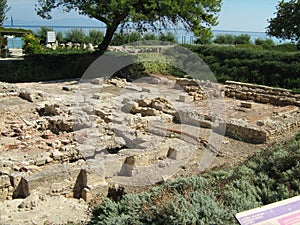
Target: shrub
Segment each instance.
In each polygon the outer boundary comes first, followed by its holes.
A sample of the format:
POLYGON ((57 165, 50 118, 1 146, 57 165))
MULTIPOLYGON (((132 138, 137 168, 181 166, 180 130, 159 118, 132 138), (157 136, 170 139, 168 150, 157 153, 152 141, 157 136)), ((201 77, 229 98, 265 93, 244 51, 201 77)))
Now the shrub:
POLYGON ((197 46, 183 45, 198 54, 208 65, 220 83, 229 80, 233 80, 242 82, 246 82, 279 87, 293 89, 298 89, 300 85, 300 80, 297 75, 300 73, 300 53, 290 53, 292 52, 262 50, 261 46, 251 45, 223 46, 209 46, 199 45, 197 46))
POLYGON ((118 46, 127 44, 140 41, 142 40, 142 37, 140 33, 136 32, 128 32, 124 33, 115 33, 115 34, 111 42, 111 45, 118 46))
POLYGON ((173 43, 177 43, 178 41, 177 42, 177 37, 171 32, 170 31, 166 33, 161 33, 159 36, 159 40, 161 41, 173 43))
POLYGON ((249 44, 251 43, 250 39, 251 39, 250 35, 246 34, 240 34, 242 35, 235 36, 234 39, 234 44, 249 44))
POLYGON ((274 49, 274 50, 284 52, 296 52, 298 51, 297 46, 296 44, 292 43, 283 43, 285 44, 280 44, 275 46, 274 49))
POLYGON ((64 36, 62 32, 56 32, 56 39, 58 42, 59 43, 64 43, 65 41, 65 40, 64 36))
POLYGON ((218 35, 213 41, 214 43, 219 44, 228 44, 230 45, 234 44, 234 39, 235 39, 233 35, 227 34, 225 35, 218 35))
POLYGON ((1 64, 0 69, 0 80, 6 82, 25 82, 42 81, 55 80, 75 78, 80 78, 91 63, 99 57, 96 53, 87 53, 83 54, 81 51, 72 49, 67 51, 63 50, 59 54, 57 49, 56 51, 52 50, 46 51, 47 55, 43 50, 42 54, 34 54, 25 56, 24 60, 12 61, 0 61, 1 64))
POLYGON ((33 55, 31 54, 37 54, 41 53, 42 49, 42 46, 40 44, 40 39, 36 37, 31 33, 27 34, 26 33, 22 39, 24 43, 23 50, 24 48, 25 54, 33 55))
POLYGON ((255 41, 255 45, 260 46, 264 49, 269 50, 270 50, 274 49, 275 45, 274 41, 271 39, 267 39, 257 38, 255 41))
POLYGON ((150 41, 154 40, 158 40, 159 39, 158 35, 157 37, 155 33, 145 33, 143 36, 143 40, 150 41))
POLYGON ((79 43, 81 44, 85 42, 86 38, 86 36, 83 30, 81 29, 74 29, 76 28, 72 29, 71 30, 66 32, 65 34, 65 38, 67 42, 79 43))
POLYGON ((89 40, 86 42, 92 43, 94 46, 98 45, 103 41, 104 37, 104 33, 102 31, 94 30, 90 30, 88 36, 87 40, 89 40))

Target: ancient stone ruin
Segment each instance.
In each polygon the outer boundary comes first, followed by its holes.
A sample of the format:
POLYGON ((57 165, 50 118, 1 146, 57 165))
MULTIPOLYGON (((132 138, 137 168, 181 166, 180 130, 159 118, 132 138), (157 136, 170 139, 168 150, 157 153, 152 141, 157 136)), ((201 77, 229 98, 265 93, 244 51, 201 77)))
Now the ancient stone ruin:
POLYGON ((269 143, 300 127, 299 96, 288 90, 228 81, 224 86, 208 81, 200 81, 186 78, 170 79, 160 76, 144 78, 136 82, 128 82, 123 79, 114 78, 110 79, 99 78, 82 81, 67 81, 44 84, 40 83, 12 85, 1 83, 0 88, 1 113, 0 158, 0 202, 10 201, 14 199, 23 199, 19 206, 20 210, 34 210, 36 201, 42 201, 43 196, 82 199, 88 202, 107 196, 119 189, 152 185, 162 182, 177 174, 185 173, 192 174, 214 166, 218 166, 244 154, 244 158, 250 155, 235 147, 243 143, 256 144, 269 143))

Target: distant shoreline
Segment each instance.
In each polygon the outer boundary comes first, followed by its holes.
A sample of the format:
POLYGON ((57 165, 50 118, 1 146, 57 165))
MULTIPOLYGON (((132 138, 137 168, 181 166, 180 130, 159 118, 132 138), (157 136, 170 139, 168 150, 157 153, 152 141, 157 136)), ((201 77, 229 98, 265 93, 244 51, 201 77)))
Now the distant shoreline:
MULTIPOLYGON (((58 25, 13 25, 15 26, 8 25, 4 25, 5 28, 20 28, 29 29, 33 31, 34 32, 36 32, 40 27, 45 26, 52 28, 53 28, 54 31, 59 32, 65 33, 67 31, 71 29, 82 29, 86 34, 90 30, 96 29, 105 32, 105 26, 82 26, 70 25, 66 26, 58 25)), ((242 34, 246 34, 250 35, 252 43, 253 42, 258 38, 265 39, 272 39, 276 44, 283 43, 287 42, 288 41, 283 41, 273 37, 268 36, 265 32, 247 31, 243 31, 223 30, 212 30, 214 37, 216 37, 220 35, 225 35, 227 34, 237 36, 242 34)), ((187 31, 183 28, 175 28, 171 29, 161 29, 166 32, 169 31, 173 32, 177 37, 179 43, 183 44, 181 43, 192 44, 195 40, 196 38, 192 32, 187 31)), ((134 30, 136 29, 131 29, 134 30)))

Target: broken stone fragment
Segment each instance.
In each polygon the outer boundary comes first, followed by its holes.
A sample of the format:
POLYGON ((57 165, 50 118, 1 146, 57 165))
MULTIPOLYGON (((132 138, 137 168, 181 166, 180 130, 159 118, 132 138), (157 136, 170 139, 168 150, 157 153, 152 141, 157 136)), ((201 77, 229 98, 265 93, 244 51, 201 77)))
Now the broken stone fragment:
POLYGON ((60 108, 58 104, 44 104, 46 105, 37 107, 37 110, 40 116, 56 116, 60 114, 61 114, 61 112, 60 108))
POLYGON ((39 93, 31 93, 30 91, 26 90, 21 90, 19 94, 19 97, 30 102, 34 102, 36 100, 43 99, 43 97, 44 97, 42 93, 38 92, 39 93))
POLYGON ((138 113, 139 108, 139 104, 138 103, 133 101, 128 101, 130 102, 125 103, 125 105, 121 108, 122 112, 128 113, 132 112, 133 113, 138 113))
POLYGON ((71 118, 67 118, 59 116, 55 116, 57 117, 53 117, 49 118, 49 128, 53 133, 58 134, 61 132, 65 132, 63 131, 69 132, 73 131, 73 119, 71 118))
POLYGON ((11 184, 10 177, 7 175, 1 175, 0 178, 0 189, 3 188, 8 188, 11 184))
POLYGON ((40 204, 41 204, 41 202, 40 197, 38 193, 34 192, 35 193, 31 193, 31 195, 25 198, 23 202, 17 207, 20 208, 25 208, 32 209, 36 207, 40 204))

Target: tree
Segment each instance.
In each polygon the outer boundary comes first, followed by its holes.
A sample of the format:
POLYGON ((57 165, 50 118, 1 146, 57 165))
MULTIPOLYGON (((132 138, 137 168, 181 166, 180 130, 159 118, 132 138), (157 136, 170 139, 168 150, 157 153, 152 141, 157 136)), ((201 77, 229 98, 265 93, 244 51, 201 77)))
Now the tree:
POLYGON ((291 0, 288 2, 284 2, 284 0, 281 0, 278 5, 277 8, 277 12, 275 13, 276 17, 269 20, 269 25, 266 32, 269 35, 279 38, 286 39, 290 39, 294 41, 299 41, 300 37, 300 0, 291 0))
POLYGON ((2 26, 4 21, 7 19, 6 15, 7 13, 10 9, 10 7, 8 7, 7 0, 0 0, 0 26, 2 26))
POLYGON ((99 50, 102 52, 106 50, 112 39, 115 32, 118 28, 124 29, 128 26, 134 26, 137 31, 144 32, 151 28, 154 30, 158 30, 161 28, 168 28, 172 26, 182 26, 186 29, 194 32, 195 36, 200 36, 206 33, 211 33, 211 27, 217 25, 217 21, 218 13, 221 8, 222 0, 179 0, 175 1, 169 0, 102 0, 38 0, 36 7, 37 14, 42 17, 47 19, 51 19, 51 11, 55 8, 62 7, 65 11, 76 10, 81 14, 94 18, 102 22, 106 25, 106 31, 103 42, 99 46, 99 50))

